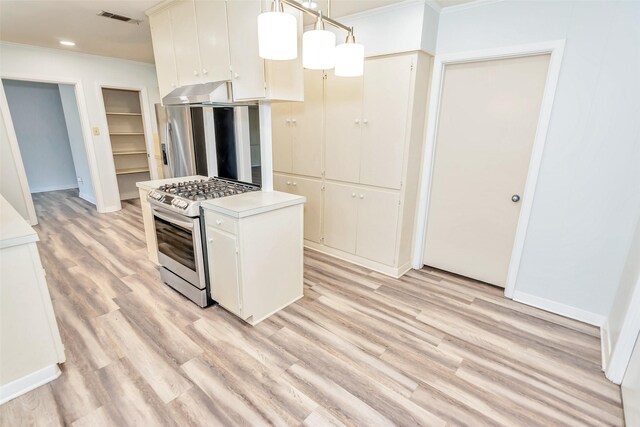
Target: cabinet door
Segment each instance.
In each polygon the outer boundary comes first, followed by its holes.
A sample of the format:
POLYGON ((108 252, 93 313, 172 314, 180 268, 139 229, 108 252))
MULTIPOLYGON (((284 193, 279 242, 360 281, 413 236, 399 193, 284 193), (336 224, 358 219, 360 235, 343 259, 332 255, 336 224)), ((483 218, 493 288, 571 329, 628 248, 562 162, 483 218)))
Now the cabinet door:
POLYGON ((396 189, 400 188, 402 175, 404 150, 407 134, 408 117, 413 56, 407 55, 369 60, 365 62, 363 101, 360 177, 360 183, 396 189))
POLYGON ((304 206, 304 238, 308 240, 320 243, 321 239, 322 196, 322 182, 319 180, 296 177, 292 177, 291 181, 291 185, 295 194, 306 197, 306 202, 304 206))
POLYGON ((357 193, 358 203, 357 238, 356 255, 388 265, 393 265, 395 260, 399 207, 399 192, 367 189, 359 189, 357 193))
POLYGON ((191 84, 200 83, 200 72, 201 68, 200 64, 198 38, 196 26, 195 7, 193 1, 182 0, 174 3, 170 8, 171 22, 179 85, 181 86, 191 84))
POLYGON ((212 227, 207 227, 207 245, 209 268, 209 275, 212 299, 219 303, 224 308, 241 317, 241 303, 237 238, 233 235, 216 229, 212 227))
POLYGON ((161 98, 173 90, 177 86, 178 82, 175 54, 173 46, 171 23, 169 11, 165 9, 149 17, 153 46, 156 70, 158 81, 159 91, 161 98))
POLYGON ((273 184, 274 190, 293 194, 291 177, 282 174, 274 173, 273 176, 273 184))
POLYGON ((195 4, 198 40, 200 53, 201 73, 201 82, 229 80, 230 76, 230 69, 227 21, 226 6, 226 2, 215 0, 196 0, 195 4))
POLYGON ((291 113, 292 107, 290 103, 271 103, 272 125, 272 152, 273 170, 288 173, 292 173, 292 144, 293 140, 292 135, 291 113))
POLYGON ((324 243, 328 246, 351 253, 355 253, 356 245, 357 219, 357 191, 354 187, 341 184, 331 183, 325 183, 325 190, 324 217, 324 243))
POLYGON ((324 80, 322 71, 314 70, 304 70, 304 102, 292 103, 292 111, 293 148, 292 161, 292 173, 315 177, 322 177, 322 161, 323 115, 323 92, 324 80))
POLYGON ((331 71, 327 76, 325 84, 325 120, 326 124, 325 173, 326 178, 343 181, 354 182, 359 182, 360 168, 360 152, 362 93, 362 77, 335 77, 331 71))
POLYGON ((229 37, 229 48, 234 100, 243 100, 264 98, 266 93, 265 82, 264 61, 259 57, 258 50, 257 18, 261 11, 260 0, 227 0, 227 10, 229 37))

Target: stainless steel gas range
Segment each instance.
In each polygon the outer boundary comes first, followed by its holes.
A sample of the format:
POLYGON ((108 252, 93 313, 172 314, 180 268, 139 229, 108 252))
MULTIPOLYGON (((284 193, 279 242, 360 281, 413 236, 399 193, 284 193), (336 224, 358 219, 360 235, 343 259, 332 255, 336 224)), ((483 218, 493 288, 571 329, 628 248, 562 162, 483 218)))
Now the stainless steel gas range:
POLYGON ((161 266, 160 273, 164 282, 200 306, 205 307, 212 303, 206 265, 206 246, 203 241, 204 233, 200 207, 200 203, 205 200, 239 194, 251 191, 259 191, 260 187, 256 185, 227 179, 211 178, 207 180, 189 181, 164 185, 151 192, 146 196, 151 205, 157 242, 158 258, 161 266))

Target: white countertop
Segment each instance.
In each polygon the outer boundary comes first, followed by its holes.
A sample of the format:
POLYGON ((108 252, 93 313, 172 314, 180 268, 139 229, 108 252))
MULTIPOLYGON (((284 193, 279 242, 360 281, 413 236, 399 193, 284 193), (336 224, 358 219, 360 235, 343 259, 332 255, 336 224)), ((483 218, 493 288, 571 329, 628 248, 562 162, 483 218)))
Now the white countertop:
POLYGON ((192 176, 172 178, 163 179, 147 181, 139 182, 136 183, 136 187, 144 189, 149 190, 155 189, 162 185, 181 182, 186 181, 190 181, 204 179, 210 179, 206 176, 197 176, 192 176))
POLYGON ((270 192, 266 191, 254 191, 232 196, 223 197, 202 202, 201 207, 205 209, 215 211, 236 218, 241 218, 298 204, 305 203, 306 199, 305 197, 287 193, 275 191, 270 192))
POLYGON ((6 199, 0 195, 0 248, 6 248, 24 244, 34 242, 39 240, 37 233, 6 199))

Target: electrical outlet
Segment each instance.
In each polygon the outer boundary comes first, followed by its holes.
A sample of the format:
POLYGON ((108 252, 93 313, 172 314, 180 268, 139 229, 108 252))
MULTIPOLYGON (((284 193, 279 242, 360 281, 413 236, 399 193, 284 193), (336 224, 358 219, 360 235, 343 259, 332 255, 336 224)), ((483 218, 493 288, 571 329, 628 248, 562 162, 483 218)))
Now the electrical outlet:
POLYGON ((99 127, 93 127, 93 134, 94 136, 98 136, 100 135, 100 131, 99 127))

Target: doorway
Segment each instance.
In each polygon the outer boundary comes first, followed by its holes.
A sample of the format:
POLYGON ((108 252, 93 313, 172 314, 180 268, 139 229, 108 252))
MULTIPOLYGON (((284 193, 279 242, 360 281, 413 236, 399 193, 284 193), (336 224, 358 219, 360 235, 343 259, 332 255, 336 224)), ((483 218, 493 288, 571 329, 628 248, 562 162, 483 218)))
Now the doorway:
POLYGON ((426 148, 423 159, 423 169, 413 267, 427 265, 503 287, 506 296, 512 298, 521 256, 561 62, 564 40, 528 45, 440 55, 435 58, 428 119, 426 148))
POLYGON ((25 170, 30 194, 62 190, 69 190, 75 192, 82 198, 95 205, 95 195, 87 158, 80 116, 76 99, 74 84, 45 83, 22 80, 2 79, 11 118, 16 135, 21 158, 25 170))

